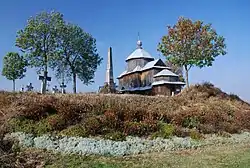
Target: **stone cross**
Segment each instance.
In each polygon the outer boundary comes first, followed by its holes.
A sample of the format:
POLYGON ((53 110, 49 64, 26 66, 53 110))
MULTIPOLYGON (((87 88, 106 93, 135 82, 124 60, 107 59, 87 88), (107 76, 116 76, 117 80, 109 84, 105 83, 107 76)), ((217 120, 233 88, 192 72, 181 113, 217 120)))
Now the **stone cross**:
POLYGON ((20 92, 24 92, 24 87, 23 84, 20 90, 20 92))
MULTIPOLYGON (((47 71, 46 73, 45 71, 43 76, 41 75, 39 75, 39 80, 43 81, 42 82, 41 87, 41 93, 44 93, 44 86, 42 86, 47 84, 47 81, 51 81, 51 77, 48 77, 47 75, 47 71)), ((45 86, 45 88, 46 88, 46 87, 45 86)), ((45 90, 46 92, 46 89, 45 90)))
POLYGON ((34 87, 33 88, 32 83, 28 83, 30 84, 26 86, 27 90, 28 91, 32 91, 34 87))
POLYGON ((58 93, 59 90, 56 85, 52 88, 53 92, 54 93, 58 93))
POLYGON ((65 94, 66 93, 65 88, 67 87, 64 83, 63 81, 60 86, 61 90, 61 93, 65 94))

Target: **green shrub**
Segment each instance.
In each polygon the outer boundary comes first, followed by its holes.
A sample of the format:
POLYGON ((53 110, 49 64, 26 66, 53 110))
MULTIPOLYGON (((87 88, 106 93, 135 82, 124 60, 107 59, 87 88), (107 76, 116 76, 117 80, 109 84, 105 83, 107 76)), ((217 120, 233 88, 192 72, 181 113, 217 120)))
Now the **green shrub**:
POLYGON ((162 123, 164 122, 159 122, 159 131, 156 132, 152 134, 152 137, 153 139, 157 137, 168 138, 174 135, 175 129, 175 128, 172 124, 162 123))
POLYGON ((87 133, 84 127, 83 126, 78 124, 78 125, 71 126, 63 130, 58 134, 60 135, 71 136, 86 137, 87 137, 88 134, 87 133))
POLYGON ((22 117, 17 117, 19 118, 13 118, 9 120, 8 125, 10 129, 11 132, 20 132, 31 133, 35 133, 35 122, 32 120, 27 119, 22 117))
POLYGON ((43 119, 38 122, 34 124, 34 133, 39 136, 45 134, 50 133, 54 130, 53 129, 52 127, 46 119, 43 119))
POLYGON ((17 117, 19 118, 15 118, 11 119, 8 123, 9 128, 10 127, 11 132, 20 132, 31 133, 36 135, 40 135, 52 132, 52 128, 49 123, 48 123, 46 119, 43 119, 37 122, 33 120, 28 119, 21 117, 17 117))
POLYGON ((126 137, 122 132, 116 131, 115 132, 111 132, 104 135, 104 138, 107 139, 113 140, 116 141, 122 141, 126 139, 126 137))
POLYGON ((241 101, 240 97, 238 95, 231 93, 229 95, 229 99, 232 100, 234 100, 241 101))
POLYGON ((66 119, 58 114, 53 114, 55 115, 51 115, 48 117, 46 119, 50 126, 53 130, 59 130, 59 131, 65 128, 66 126, 66 119))
POLYGON ((196 117, 188 117, 184 119, 182 125, 184 127, 190 128, 194 128, 198 126, 199 122, 198 118, 196 117))
POLYGON ((111 86, 106 83, 105 84, 101 89, 100 87, 99 93, 105 94, 112 93, 116 93, 116 90, 111 87, 111 86))
POLYGON ((190 131, 190 137, 195 140, 199 140, 203 138, 202 134, 200 134, 197 130, 193 129, 190 131))

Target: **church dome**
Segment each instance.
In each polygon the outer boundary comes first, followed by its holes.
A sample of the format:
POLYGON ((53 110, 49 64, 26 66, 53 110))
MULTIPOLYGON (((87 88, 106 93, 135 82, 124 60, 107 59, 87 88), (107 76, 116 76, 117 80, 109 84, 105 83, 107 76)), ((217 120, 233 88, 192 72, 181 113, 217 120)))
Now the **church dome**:
POLYGON ((137 43, 137 49, 132 52, 127 58, 126 61, 133 59, 143 58, 148 59, 154 60, 154 58, 146 51, 142 48, 142 41, 138 40, 137 43))

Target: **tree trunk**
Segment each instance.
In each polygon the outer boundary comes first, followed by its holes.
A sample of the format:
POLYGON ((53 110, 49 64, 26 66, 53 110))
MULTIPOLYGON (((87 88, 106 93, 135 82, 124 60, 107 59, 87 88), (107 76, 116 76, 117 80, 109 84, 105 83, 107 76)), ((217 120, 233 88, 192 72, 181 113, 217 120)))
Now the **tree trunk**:
POLYGON ((45 94, 47 89, 46 90, 47 85, 47 81, 48 71, 48 57, 45 50, 45 40, 44 42, 44 59, 45 65, 44 69, 44 73, 43 77, 44 75, 42 90, 42 94, 45 94))
POLYGON ((13 80, 13 92, 15 92, 15 80, 13 80))
POLYGON ((184 66, 185 70, 185 75, 186 85, 189 90, 189 83, 188 76, 189 78, 188 73, 188 69, 187 65, 184 66))
POLYGON ((77 74, 73 73, 73 93, 77 94, 76 93, 76 75, 77 74))
MULTIPOLYGON (((42 94, 45 94, 46 93, 47 79, 47 70, 45 70, 44 73, 43 77, 44 76, 42 90, 42 94)), ((48 68, 44 68, 46 69, 48 68)))

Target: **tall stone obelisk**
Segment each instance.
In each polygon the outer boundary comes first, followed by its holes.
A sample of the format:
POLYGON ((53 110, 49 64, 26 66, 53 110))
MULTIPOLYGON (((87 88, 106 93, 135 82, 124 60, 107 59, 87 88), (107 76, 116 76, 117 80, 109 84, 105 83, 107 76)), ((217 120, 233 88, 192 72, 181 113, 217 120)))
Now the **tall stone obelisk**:
POLYGON ((110 47, 109 46, 108 53, 107 67, 106 72, 106 82, 105 80, 106 84, 107 84, 109 85, 111 89, 115 89, 115 85, 113 75, 113 70, 112 55, 112 48, 110 47))

